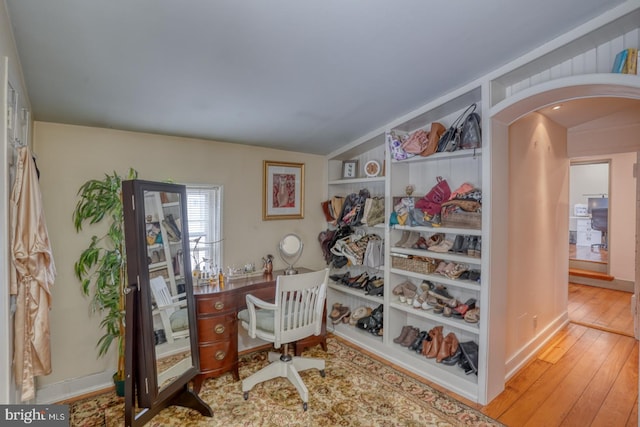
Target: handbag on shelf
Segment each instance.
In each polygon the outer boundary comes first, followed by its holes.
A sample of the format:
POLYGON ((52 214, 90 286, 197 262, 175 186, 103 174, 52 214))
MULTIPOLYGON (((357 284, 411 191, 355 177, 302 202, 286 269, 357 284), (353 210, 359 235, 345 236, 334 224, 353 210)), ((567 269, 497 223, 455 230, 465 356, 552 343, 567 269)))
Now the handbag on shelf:
POLYGON ((426 149, 429 142, 429 133, 422 129, 419 129, 414 132, 404 141, 403 141, 401 146, 404 151, 408 153, 416 155, 422 153, 426 149))
POLYGON ((430 131, 428 134, 428 141, 426 146, 420 154, 421 156, 425 157, 435 153, 437 150, 439 141, 444 133, 446 132, 446 128, 441 123, 437 122, 432 122, 430 131))
POLYGON ((451 195, 451 191, 447 181, 440 176, 437 176, 437 184, 422 198, 416 202, 415 207, 433 216, 434 215, 440 213, 442 204, 446 202, 451 195))
POLYGON ((453 123, 442 136, 438 143, 437 152, 451 152, 460 148, 461 140, 461 133, 466 116, 473 113, 477 107, 475 103, 468 106, 465 110, 453 123))
POLYGON ((367 244, 367 245, 364 257, 364 265, 368 267, 374 268, 378 268, 384 265, 384 241, 381 239, 370 239, 367 244))
POLYGON ((407 153, 402 147, 403 142, 401 138, 392 131, 387 133, 386 136, 387 143, 389 147, 391 158, 397 161, 407 160, 408 159, 415 156, 415 154, 407 153))
POLYGON ((480 117, 476 112, 471 112, 466 118, 462 126, 461 133, 460 144, 459 149, 473 149, 481 147, 481 132, 480 117))

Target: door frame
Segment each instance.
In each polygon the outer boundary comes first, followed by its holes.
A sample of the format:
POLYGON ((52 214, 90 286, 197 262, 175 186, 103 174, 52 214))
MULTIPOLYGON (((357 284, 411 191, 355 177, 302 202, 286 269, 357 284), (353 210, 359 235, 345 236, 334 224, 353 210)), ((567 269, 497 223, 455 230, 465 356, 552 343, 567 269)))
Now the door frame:
MULTIPOLYGON (((614 97, 640 100, 640 79, 628 80, 621 80, 606 74, 597 74, 586 76, 573 76, 546 82, 524 90, 488 109, 489 113, 483 121, 487 136, 487 150, 490 154, 490 167, 486 174, 491 190, 487 203, 490 207, 489 233, 490 237, 489 249, 492 261, 489 270, 490 277, 489 306, 491 313, 487 320, 490 324, 488 341, 495 345, 497 352, 492 351, 488 370, 491 374, 487 381, 487 401, 491 400, 504 388, 505 378, 498 378, 497 374, 504 371, 507 356, 504 351, 507 337, 505 319, 507 318, 506 295, 508 290, 507 273, 509 254, 505 249, 508 245, 508 234, 504 226, 508 220, 509 199, 508 168, 509 126, 520 118, 549 105, 578 99, 600 97, 614 97)), ((637 193, 636 216, 636 254, 640 254, 640 242, 638 238, 640 227, 640 186, 636 185, 637 193)), ((636 263, 634 283, 634 296, 640 295, 640 264, 636 255, 636 263)), ((634 324, 638 326, 638 313, 640 309, 640 298, 634 298, 634 324)), ((545 341, 556 333, 553 330, 545 341)), ((636 340, 640 328, 636 326, 636 340)))

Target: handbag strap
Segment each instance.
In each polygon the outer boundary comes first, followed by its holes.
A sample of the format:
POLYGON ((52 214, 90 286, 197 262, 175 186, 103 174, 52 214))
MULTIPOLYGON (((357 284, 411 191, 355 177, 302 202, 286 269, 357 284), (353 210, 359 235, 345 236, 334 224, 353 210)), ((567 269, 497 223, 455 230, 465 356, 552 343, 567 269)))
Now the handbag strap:
POLYGON ((473 113, 476 109, 477 107, 475 103, 473 103, 465 109, 465 110, 454 122, 451 126, 451 128, 456 128, 460 126, 463 122, 465 117, 469 114, 473 113))

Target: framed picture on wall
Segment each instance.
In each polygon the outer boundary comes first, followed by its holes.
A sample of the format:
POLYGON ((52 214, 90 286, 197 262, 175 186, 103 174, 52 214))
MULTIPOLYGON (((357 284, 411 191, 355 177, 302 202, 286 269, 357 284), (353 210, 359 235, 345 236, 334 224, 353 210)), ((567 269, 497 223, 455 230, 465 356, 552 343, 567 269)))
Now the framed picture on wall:
POLYGON ((290 219, 304 219, 304 164, 273 161, 264 161, 263 166, 263 220, 290 219))

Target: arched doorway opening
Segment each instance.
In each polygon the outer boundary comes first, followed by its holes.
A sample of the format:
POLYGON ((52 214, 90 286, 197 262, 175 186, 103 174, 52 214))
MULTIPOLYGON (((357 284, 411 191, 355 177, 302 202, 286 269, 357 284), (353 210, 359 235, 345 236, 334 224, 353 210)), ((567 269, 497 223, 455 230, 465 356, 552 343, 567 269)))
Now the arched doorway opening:
MULTIPOLYGON (((568 260, 564 263, 558 262, 554 250, 566 253, 569 244, 566 238, 566 246, 549 244, 549 236, 556 231, 549 226, 533 239, 526 240, 526 251, 514 250, 514 231, 503 225, 511 223, 514 210, 512 196, 512 180, 509 174, 511 127, 518 121, 547 106, 557 103, 591 98, 610 97, 640 101, 640 83, 626 79, 624 83, 612 82, 611 76, 574 77, 553 81, 525 91, 491 109, 489 136, 491 156, 491 166, 485 176, 491 183, 491 219, 490 223, 491 277, 490 291, 491 317, 503 321, 491 320, 490 341, 492 343, 490 365, 496 368, 495 372, 504 372, 504 377, 490 376, 488 384, 488 394, 489 400, 497 395, 504 386, 505 379, 515 374, 543 344, 568 322, 566 292, 568 260), (535 275, 542 275, 544 282, 565 283, 565 291, 542 289, 535 275), (522 293, 518 286, 542 291, 532 297, 522 293), (535 264, 523 274, 519 271, 514 271, 514 266, 530 266, 531 262, 535 264), (527 279, 519 283, 521 276, 527 279)), ((552 146, 544 144, 544 134, 534 132, 548 132, 547 124, 543 118, 530 122, 533 137, 527 141, 532 145, 539 141, 547 152, 552 146)), ((527 179, 548 179, 547 175, 532 174, 527 179)), ((639 268, 636 260, 635 277, 640 277, 639 268)), ((549 223, 552 227, 558 218, 552 217, 549 223)), ((561 206, 558 211, 568 211, 568 206, 561 206)), ((634 292, 638 294, 637 278, 634 292)), ((555 206, 547 206, 550 213, 555 206)), ((542 197, 542 203, 550 203, 542 197)), ((524 241, 515 237, 521 245, 524 241)), ((636 222, 640 216, 636 213, 636 222)))

